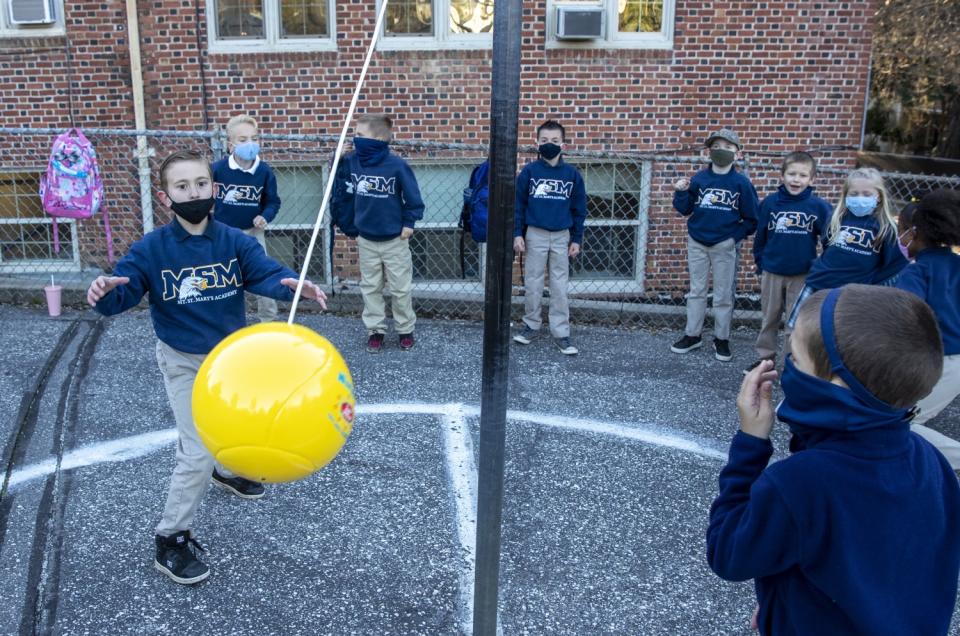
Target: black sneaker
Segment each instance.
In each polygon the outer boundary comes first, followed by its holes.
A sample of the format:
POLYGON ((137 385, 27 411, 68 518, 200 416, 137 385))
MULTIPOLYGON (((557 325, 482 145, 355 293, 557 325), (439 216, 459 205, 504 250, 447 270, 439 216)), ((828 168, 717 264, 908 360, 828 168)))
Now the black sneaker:
POLYGON ((415 343, 414 333, 410 333, 408 334, 400 334, 398 342, 399 348, 403 351, 409 351, 414 347, 415 343))
POLYGON ((366 348, 367 351, 371 353, 379 353, 383 350, 384 334, 380 333, 374 333, 369 336, 366 348))
POLYGON ((189 531, 182 531, 166 537, 155 535, 156 553, 155 568, 177 583, 185 585, 195 584, 207 578, 210 574, 209 567, 197 558, 197 554, 204 551, 201 545, 191 537, 189 531))
POLYGON ((522 331, 518 332, 513 338, 513 341, 519 344, 528 345, 539 337, 539 331, 531 328, 525 325, 522 331))
POLYGON ((760 358, 748 367, 743 370, 743 375, 747 375, 751 372, 763 362, 767 360, 770 360, 775 362, 775 358, 760 358))
POLYGON ((671 351, 675 353, 684 354, 689 352, 702 346, 702 337, 694 337, 685 335, 671 346, 671 351))
POLYGON ((715 357, 717 360, 726 362, 732 360, 732 355, 730 349, 728 340, 718 339, 714 339, 715 357))
POLYGON ((554 341, 556 345, 559 349, 564 355, 577 355, 579 351, 576 347, 571 344, 569 337, 562 337, 560 338, 555 338, 554 341))
POLYGON ((226 477, 220 474, 214 469, 212 476, 212 480, 214 484, 242 498, 254 500, 263 497, 265 493, 265 489, 262 484, 240 477, 226 477))

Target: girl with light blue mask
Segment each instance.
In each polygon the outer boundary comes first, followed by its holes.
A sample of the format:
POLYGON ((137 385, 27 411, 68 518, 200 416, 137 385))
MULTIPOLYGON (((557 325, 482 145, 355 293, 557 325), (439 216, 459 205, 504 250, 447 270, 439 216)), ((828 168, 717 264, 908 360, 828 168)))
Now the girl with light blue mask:
POLYGON ((907 262, 898 246, 896 221, 882 175, 875 168, 857 168, 850 172, 845 182, 824 236, 821 255, 813 262, 804 285, 788 319, 788 326, 792 328, 795 324, 799 308, 808 297, 818 290, 839 288, 850 283, 880 285, 892 285, 907 262))

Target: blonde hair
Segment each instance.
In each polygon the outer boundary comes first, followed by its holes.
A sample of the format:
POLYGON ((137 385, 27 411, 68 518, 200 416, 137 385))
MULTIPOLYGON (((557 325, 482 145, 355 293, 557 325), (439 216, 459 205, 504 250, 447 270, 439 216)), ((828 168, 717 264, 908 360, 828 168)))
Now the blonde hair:
POLYGON ((233 133, 237 126, 244 124, 248 124, 254 127, 254 129, 258 129, 256 120, 250 115, 243 114, 241 115, 236 115, 229 120, 226 126, 226 131, 229 140, 233 137, 233 133))
POLYGON ((357 126, 362 124, 366 126, 371 134, 378 139, 385 140, 389 140, 392 130, 392 121, 390 117, 385 114, 365 114, 357 117, 357 126))
POLYGON ((842 188, 839 200, 834 210, 827 234, 828 242, 832 242, 833 238, 839 234, 841 221, 846 209, 845 201, 852 181, 856 179, 862 179, 868 181, 871 187, 878 191, 879 197, 878 205, 873 214, 880 224, 880 230, 877 240, 883 243, 891 234, 896 236, 896 222, 890 202, 889 194, 885 186, 882 175, 877 169, 869 168, 856 168, 850 172, 842 188))

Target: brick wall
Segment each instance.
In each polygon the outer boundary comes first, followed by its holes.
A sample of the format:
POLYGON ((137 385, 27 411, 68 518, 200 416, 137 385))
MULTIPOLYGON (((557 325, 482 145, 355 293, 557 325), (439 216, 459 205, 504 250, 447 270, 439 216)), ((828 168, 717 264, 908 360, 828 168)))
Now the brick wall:
MULTIPOLYGON (((545 47, 545 0, 524 7, 520 143, 532 143, 535 124, 547 114, 568 123, 572 144, 578 148, 651 150, 666 153, 697 148, 707 130, 728 124, 737 129, 749 153, 777 153, 798 148, 848 147, 859 145, 870 52, 873 0, 826 2, 772 1, 707 3, 677 0, 674 50, 558 50, 545 47)), ((337 2, 337 52, 226 55, 207 53, 205 2, 180 0, 139 1, 147 124, 150 129, 195 129, 223 122, 238 112, 255 112, 265 133, 338 133, 375 19, 373 0, 337 2)), ((66 5, 67 37, 0 41, 0 115, 4 126, 63 127, 72 121, 81 127, 134 127, 124 2, 68 1, 66 5)), ((488 138, 490 51, 381 52, 374 55, 360 107, 395 114, 397 138, 485 142, 488 138)), ((682 221, 669 208, 670 183, 654 182, 647 256, 648 288, 674 291, 686 287, 682 221)), ((120 213, 139 218, 137 201, 120 213)), ((843 162, 848 152, 826 153, 833 162, 843 162)), ((690 172, 679 165, 676 174, 690 172)))

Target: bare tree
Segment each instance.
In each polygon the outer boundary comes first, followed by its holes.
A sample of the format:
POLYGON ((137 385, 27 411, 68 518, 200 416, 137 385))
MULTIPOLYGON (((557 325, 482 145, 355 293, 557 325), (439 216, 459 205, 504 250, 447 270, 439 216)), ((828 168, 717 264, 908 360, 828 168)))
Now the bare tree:
POLYGON ((872 81, 871 92, 880 110, 899 111, 897 126, 885 131, 885 135, 914 151, 925 152, 942 157, 960 158, 960 0, 879 0, 873 48, 872 81))

